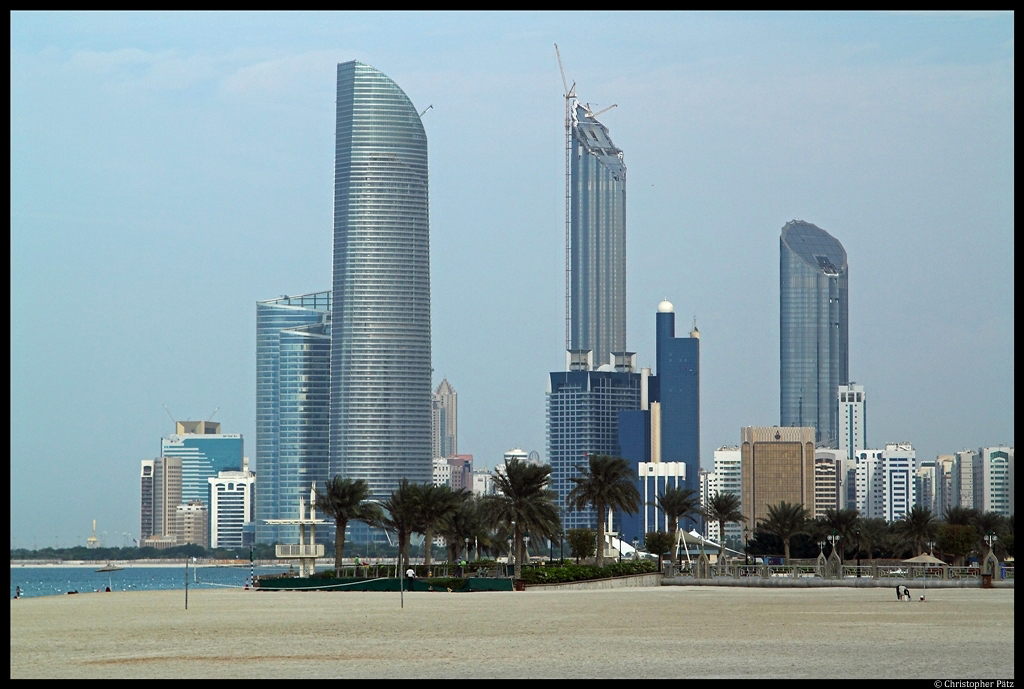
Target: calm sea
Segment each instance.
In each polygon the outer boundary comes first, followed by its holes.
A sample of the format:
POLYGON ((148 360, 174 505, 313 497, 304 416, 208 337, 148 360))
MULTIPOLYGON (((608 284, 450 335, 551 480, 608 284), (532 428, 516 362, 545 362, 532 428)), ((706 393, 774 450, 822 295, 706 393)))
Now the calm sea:
MULTIPOLYGON (((105 590, 109 586, 112 591, 185 589, 185 565, 178 567, 163 567, 127 566, 122 570, 111 572, 95 572, 106 563, 99 563, 94 567, 68 566, 26 566, 12 565, 10 569, 10 596, 14 598, 16 587, 20 586, 22 597, 64 595, 71 591, 85 593, 105 590)), ((244 587, 250 574, 250 566, 200 566, 196 568, 190 565, 188 572, 188 588, 209 588, 244 587)), ((256 566, 255 571, 258 576, 288 571, 288 566, 256 566)))

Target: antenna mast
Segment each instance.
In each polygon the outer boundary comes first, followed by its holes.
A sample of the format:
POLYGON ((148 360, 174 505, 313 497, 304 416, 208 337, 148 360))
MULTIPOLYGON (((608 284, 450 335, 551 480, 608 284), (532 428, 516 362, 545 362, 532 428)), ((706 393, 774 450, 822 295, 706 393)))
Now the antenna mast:
POLYGON ((571 143, 570 133, 571 121, 571 101, 576 98, 575 81, 570 88, 566 80, 557 44, 555 44, 556 54, 563 84, 565 103, 565 133, 566 137, 565 150, 566 167, 565 172, 565 306, 566 313, 565 342, 566 351, 570 348, 570 199, 571 143))

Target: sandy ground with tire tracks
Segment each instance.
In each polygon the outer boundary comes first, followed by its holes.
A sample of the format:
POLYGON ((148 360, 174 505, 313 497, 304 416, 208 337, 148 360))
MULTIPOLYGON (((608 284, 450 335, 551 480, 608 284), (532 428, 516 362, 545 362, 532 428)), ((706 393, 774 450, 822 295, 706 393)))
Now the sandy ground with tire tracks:
POLYGON ((899 603, 889 589, 816 589, 782 590, 700 587, 659 587, 580 591, 448 593, 406 593, 402 609, 398 593, 261 592, 233 590, 192 590, 186 612, 183 591, 96 593, 11 600, 11 678, 71 678, 290 678, 405 678, 428 677, 469 678, 841 677, 866 678, 1014 678, 1014 590, 949 589, 929 591, 926 602, 899 603))

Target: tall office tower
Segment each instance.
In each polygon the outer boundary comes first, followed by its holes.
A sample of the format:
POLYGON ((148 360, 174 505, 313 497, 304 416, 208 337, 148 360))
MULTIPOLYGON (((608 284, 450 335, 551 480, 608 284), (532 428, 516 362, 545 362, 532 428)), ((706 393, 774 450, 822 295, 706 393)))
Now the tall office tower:
MULTIPOLYGON (((256 519, 255 530, 257 543, 295 543, 298 535, 298 525, 269 524, 264 520, 298 518, 299 499, 308 499, 310 484, 329 479, 330 375, 330 326, 332 292, 325 291, 256 302, 256 519)), ((320 534, 325 540, 334 536, 325 528, 320 534)))
POLYGON ((1007 518, 1013 514, 1013 459, 1014 449, 1008 446, 982 447, 974 459, 973 483, 974 507, 982 512, 996 512, 1007 518))
POLYGON ((182 459, 178 457, 158 457, 153 462, 153 510, 153 535, 173 539, 175 534, 175 519, 176 509, 182 502, 182 459))
POLYGON ((551 488, 556 493, 564 528, 597 528, 597 514, 593 508, 578 511, 567 508, 567 496, 575 485, 571 479, 579 475, 578 466, 588 463, 587 455, 594 454, 621 457, 618 433, 619 411, 641 409, 641 375, 635 372, 635 354, 621 352, 615 355, 615 370, 589 371, 590 353, 570 351, 567 355, 568 370, 550 373, 547 397, 547 445, 551 469, 551 488))
POLYGON ((685 488, 685 479, 686 465, 678 462, 635 462, 638 479, 637 485, 641 500, 640 511, 635 515, 617 514, 613 517, 617 530, 621 531, 624 542, 631 542, 635 539, 640 543, 644 543, 645 533, 652 531, 668 531, 672 529, 667 516, 657 505, 658 496, 668 490, 685 488))
POLYGON ((935 464, 935 508, 934 513, 936 517, 943 518, 947 511, 956 504, 953 500, 953 477, 955 462, 955 456, 951 454, 941 454, 936 457, 935 464))
POLYGON ((848 270, 846 253, 841 243, 823 230, 810 223, 794 220, 784 226, 780 240, 780 401, 782 426, 815 426, 815 442, 818 447, 838 448, 838 410, 836 402, 839 385, 848 382, 848 270))
POLYGON ((926 508, 935 516, 942 516, 941 507, 938 501, 939 495, 937 490, 939 473, 935 460, 922 460, 920 464, 914 473, 915 499, 915 506, 926 508))
POLYGON ((966 508, 975 508, 974 499, 974 466, 976 455, 974 451, 966 449, 955 453, 954 458, 952 481, 952 501, 955 506, 966 508))
POLYGON ((688 337, 675 337, 675 316, 671 302, 663 301, 658 304, 656 316, 656 375, 649 383, 649 399, 660 406, 660 461, 686 463, 687 489, 697 490, 700 464, 700 413, 699 354, 700 334, 695 324, 688 337))
POLYGON ((841 459, 845 458, 845 454, 841 451, 835 450, 816 450, 815 455, 814 472, 815 494, 813 518, 824 517, 826 511, 839 509, 840 484, 842 479, 841 470, 841 459))
POLYGON ((845 450, 847 459, 855 457, 858 451, 866 447, 866 426, 865 417, 866 397, 863 386, 852 382, 848 384, 839 384, 837 398, 838 406, 838 448, 845 450))
POLYGON ((767 508, 783 501, 792 504, 801 504, 810 514, 814 515, 814 429, 810 427, 743 427, 741 432, 742 510, 746 524, 753 528, 759 520, 767 518, 767 508))
POLYGON ((572 110, 570 221, 571 229, 570 256, 570 350, 592 350, 596 369, 612 362, 611 353, 626 350, 626 171, 621 150, 612 143, 607 128, 596 119, 589 108, 577 102, 572 110))
POLYGON ((220 547, 237 548, 243 546, 243 527, 254 520, 253 497, 255 490, 255 475, 248 471, 226 471, 219 473, 217 477, 208 479, 211 486, 210 525, 210 548, 220 547))
POLYGON ((140 532, 139 541, 154 535, 154 470, 155 460, 141 460, 141 487, 140 495, 141 499, 140 512, 140 532))
POLYGON ((884 450, 862 450, 857 457, 858 510, 862 518, 881 518, 891 522, 902 518, 916 503, 916 487, 915 478, 916 452, 910 443, 887 443, 884 450))
POLYGON ((219 471, 242 470, 243 458, 243 437, 239 434, 221 434, 221 423, 206 421, 177 421, 175 434, 167 436, 161 440, 161 456, 182 458, 181 493, 181 505, 197 501, 209 506, 209 478, 215 477, 219 471))
POLYGON ((431 409, 432 413, 431 422, 432 458, 448 458, 457 454, 457 394, 445 377, 433 393, 431 409))
POLYGON ((391 79, 372 67, 354 61, 338 64, 337 86, 333 277, 334 311, 331 356, 330 474, 367 481, 372 497, 387 498, 403 478, 420 484, 431 481, 431 346, 427 140, 419 115, 408 97, 391 79))

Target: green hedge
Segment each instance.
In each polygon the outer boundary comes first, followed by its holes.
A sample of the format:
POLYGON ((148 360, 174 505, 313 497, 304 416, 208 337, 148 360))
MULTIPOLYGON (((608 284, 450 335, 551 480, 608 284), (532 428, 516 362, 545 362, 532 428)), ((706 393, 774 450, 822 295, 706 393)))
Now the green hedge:
POLYGON ((527 584, 545 584, 592 580, 657 572, 657 564, 648 560, 631 561, 615 562, 602 568, 591 565, 569 565, 558 567, 545 567, 526 569, 522 572, 523 581, 527 584))

